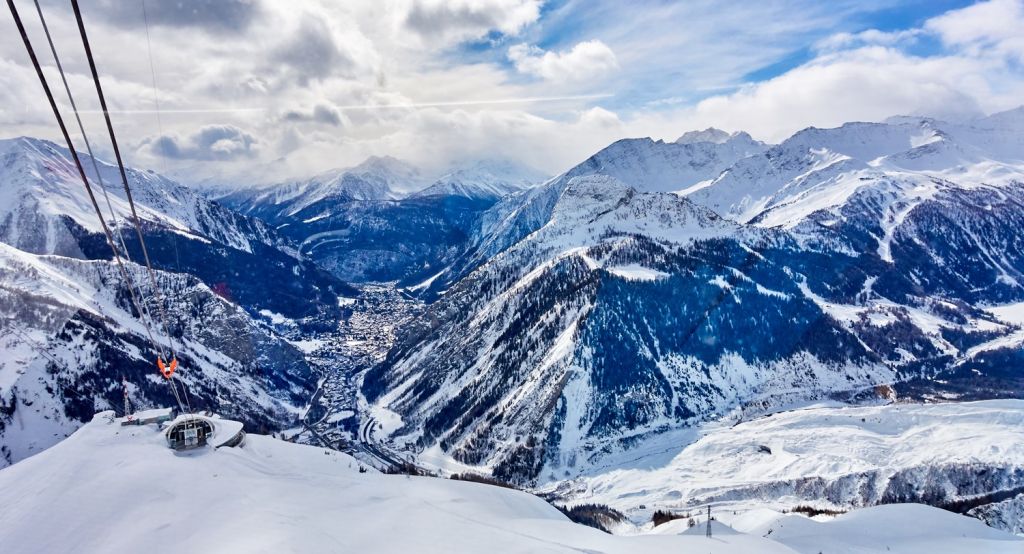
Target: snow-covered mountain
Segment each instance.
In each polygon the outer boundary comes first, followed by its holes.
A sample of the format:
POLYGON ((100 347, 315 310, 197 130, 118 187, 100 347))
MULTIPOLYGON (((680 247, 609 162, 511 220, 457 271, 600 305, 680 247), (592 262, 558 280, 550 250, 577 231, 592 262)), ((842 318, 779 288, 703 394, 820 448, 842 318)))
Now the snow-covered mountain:
MULTIPOLYGON (((0 240, 27 252, 82 257, 78 240, 82 232, 101 233, 100 225, 67 149, 45 140, 22 137, 0 140, 0 240)), ((189 189, 151 172, 127 168, 127 174, 140 219, 149 225, 164 228, 185 236, 214 241, 244 252, 252 252, 257 244, 283 247, 283 242, 263 222, 243 217, 203 198, 189 189)), ((93 172, 92 160, 86 155, 80 154, 105 216, 118 229, 131 224, 122 216, 113 222, 102 193, 104 189, 116 214, 130 214, 117 167, 100 160, 97 164, 105 187, 101 188, 93 172)))
POLYGON ((515 244, 550 221, 555 203, 573 178, 600 175, 611 177, 640 191, 653 192, 685 189, 711 180, 736 161, 764 150, 768 146, 752 139, 747 133, 733 133, 716 142, 709 140, 669 143, 649 139, 623 139, 612 144, 571 169, 539 186, 504 197, 480 217, 472 232, 470 243, 463 254, 429 284, 427 297, 431 298, 494 256, 515 244))
POLYGON ((539 171, 523 165, 507 161, 485 161, 476 162, 468 166, 457 168, 439 178, 427 188, 413 193, 411 197, 422 197, 455 196, 469 199, 495 202, 504 197, 542 183, 548 176, 539 171))
POLYGON ((114 550, 131 552, 330 551, 448 553, 452 552, 551 553, 605 552, 615 554, 654 554, 696 551, 718 554, 780 554, 888 550, 910 554, 957 552, 1016 553, 1024 542, 1019 538, 987 527, 975 520, 921 505, 886 506, 859 510, 826 523, 765 510, 736 517, 725 511, 717 512, 713 538, 704 537, 703 524, 689 530, 684 519, 652 528, 649 524, 632 530, 642 536, 615 536, 571 522, 556 508, 532 494, 472 482, 363 472, 360 463, 345 454, 248 433, 243 448, 200 449, 187 456, 173 455, 156 426, 121 427, 112 412, 105 412, 56 447, 0 472, 4 501, 0 506, 0 540, 10 552, 50 551, 103 552, 114 550))
MULTIPOLYGON (((299 256, 296 247, 289 240, 258 219, 243 216, 155 173, 125 168, 154 266, 164 270, 195 275, 210 287, 215 287, 254 313, 264 308, 298 318, 325 315, 322 306, 332 306, 336 293, 351 292, 347 286, 299 256), (270 287, 295 295, 289 299, 265 294, 270 287)), ((112 259, 111 254, 94 211, 68 151, 48 141, 26 138, 0 140, 0 241, 26 252, 86 259, 112 259)), ((128 216, 130 211, 116 166, 97 160, 107 198, 102 193, 98 179, 93 180, 93 189, 109 226, 125 243, 133 260, 142 261, 142 252, 128 216), (112 206, 116 220, 109 214, 112 206)), ((93 175, 92 161, 80 152, 87 175, 93 175)))
MULTIPOLYGON (((0 330, 0 467, 51 447, 92 417, 93 411, 123 406, 121 378, 128 379, 132 403, 139 408, 174 404, 173 395, 155 368, 155 354, 114 263, 30 254, 0 243, 0 330)), ((289 426, 316 386, 317 375, 299 350, 250 317, 243 309, 219 296, 191 275, 157 272, 158 284, 167 296, 170 339, 154 318, 152 333, 164 348, 173 342, 182 368, 178 373, 194 409, 221 409, 257 429, 289 426)), ((155 314, 159 311, 142 267, 132 264, 127 267, 140 288, 148 312, 155 314)))
MULTIPOLYGON (((132 400, 142 407, 170 403, 171 394, 154 369, 156 356, 130 298, 68 151, 46 141, 22 138, 0 141, 0 294, 4 307, 0 348, 0 463, 7 464, 50 446, 89 419, 95 409, 121 405, 120 378, 130 380, 132 400)), ((149 253, 167 301, 168 330, 148 316, 159 344, 175 343, 190 398, 198 407, 223 409, 257 428, 279 429, 293 424, 298 409, 308 400, 319 377, 303 354, 262 321, 269 316, 292 319, 305 333, 331 327, 341 312, 337 295, 355 291, 301 256, 290 241, 260 221, 238 214, 156 174, 128 168, 128 174, 149 253)), ((107 198, 101 194, 99 178, 92 183, 104 214, 135 262, 143 260, 138 238, 127 218, 129 211, 117 168, 97 159, 107 198)), ((144 271, 133 262, 125 263, 151 316, 160 312, 144 271)), ((93 174, 91 160, 84 158, 87 174, 93 174)))
MULTIPOLYGON (((887 237, 878 227, 884 207, 875 188, 843 206, 840 223, 815 220, 819 228, 737 224, 676 195, 648 191, 694 188, 712 192, 744 168, 754 188, 775 178, 763 160, 777 160, 780 173, 798 175, 828 167, 851 179, 841 168, 854 159, 875 160, 919 135, 921 126, 898 124, 850 124, 836 130, 802 132, 775 148, 733 156, 725 167, 692 162, 697 145, 701 155, 743 137, 669 145, 648 140, 620 141, 545 185, 507 197, 484 213, 468 252, 426 285, 439 299, 400 339, 383 364, 367 373, 363 390, 376 413, 393 412, 401 423, 387 426, 395 442, 413 444, 425 456, 442 457, 514 480, 532 480, 545 467, 564 467, 569 474, 649 436, 716 418, 737 408, 755 415, 800 400, 831 398, 851 401, 876 397, 875 385, 892 384, 909 396, 954 395, 967 398, 1020 395, 1021 333, 1017 309, 1024 298, 1024 257, 1018 229, 1024 228, 1021 190, 1009 162, 997 162, 998 184, 942 182, 943 191, 932 194, 922 186, 937 176, 893 170, 877 179, 908 181, 903 193, 923 195, 897 232, 887 237), (804 152, 797 162, 779 156, 782 151, 804 152)), ((1015 111, 971 124, 976 163, 985 164, 979 145, 992 144, 993 157, 1010 160, 1014 138, 1003 134, 1015 111)), ((889 201, 908 208, 903 198, 889 201)))
POLYGON ((303 182, 238 190, 217 200, 232 208, 260 218, 300 245, 302 253, 342 279, 354 281, 399 281, 405 284, 416 284, 435 274, 463 253, 480 214, 504 196, 539 182, 544 177, 524 165, 498 161, 481 161, 458 167, 427 186, 417 170, 392 158, 372 158, 356 168, 303 182), (400 191, 418 190, 409 195, 400 191))
POLYGON ((566 173, 567 177, 595 174, 609 175, 644 192, 668 192, 689 188, 714 178, 741 159, 762 153, 768 146, 751 138, 748 134, 739 132, 720 140, 684 140, 686 135, 676 142, 655 141, 648 138, 620 140, 602 150, 566 173))
POLYGON ((695 130, 686 132, 678 138, 675 142, 681 144, 705 142, 720 144, 725 142, 732 137, 741 134, 739 133, 731 134, 719 129, 712 127, 702 130, 695 130))
MULTIPOLYGON (((326 421, 334 399, 358 414, 361 441, 385 440, 382 449, 407 450, 426 465, 486 473, 524 485, 594 475, 617 464, 666 463, 647 447, 686 438, 709 425, 749 420, 810 402, 873 404, 889 400, 979 399, 1022 396, 1024 354, 1024 181, 1021 161, 1024 109, 962 123, 912 117, 802 131, 775 147, 713 129, 685 134, 673 143, 634 138, 616 142, 582 163, 536 186, 519 168, 490 163, 459 169, 434 182, 390 158, 307 181, 234 191, 214 202, 164 192, 175 186, 153 175, 133 173, 145 200, 146 240, 175 295, 187 366, 202 367, 209 382, 192 384, 210 406, 233 406, 255 425, 280 426, 311 391, 311 362, 288 347, 265 320, 292 319, 321 329, 338 328, 343 279, 366 281, 418 305, 391 321, 373 320, 385 345, 366 345, 366 355, 332 364, 346 369, 315 396, 326 421), (249 349, 234 350, 229 327, 254 337, 249 349), (225 382, 246 392, 220 405, 225 382), (245 371, 265 367, 262 380, 245 371)), ((143 404, 163 402, 139 334, 81 196, 53 183, 74 184, 65 156, 31 143, 5 155, 0 177, 31 192, 12 196, 1 237, 17 245, 0 280, 13 305, 32 298, 31 309, 9 321, 29 321, 5 340, 7 352, 45 352, 31 343, 49 344, 57 362, 38 354, 0 377, 38 395, 27 406, 0 395, 10 445, 24 445, 15 419, 35 405, 55 421, 54 441, 86 418, 88 407, 64 385, 103 372, 94 391, 99 409, 115 405, 120 394, 108 360, 136 368, 143 404), (19 280, 19 274, 45 273, 45 295, 19 280), (81 319, 100 321, 86 334, 81 319)), ((864 505, 890 498, 870 487, 893 486, 915 501, 936 482, 958 487, 961 468, 927 470, 919 459, 893 471, 852 478, 823 470, 807 484, 782 471, 770 481, 709 490, 687 489, 687 499, 729 495, 784 494, 865 485, 864 505)), ((972 477, 981 496, 1019 485, 1016 472, 985 460, 988 478, 972 477)), ((1017 514, 1019 497, 976 506, 992 522, 1017 514)), ((324 360, 347 350, 324 344, 324 360)), ((124 233, 134 257, 139 247, 124 233)))
POLYGON ((402 161, 389 157, 371 157, 355 167, 329 171, 304 180, 253 186, 240 185, 230 192, 216 192, 213 197, 221 203, 244 214, 254 216, 273 223, 290 219, 304 220, 322 215, 322 211, 341 203, 356 201, 392 200, 402 196, 402 191, 421 188, 425 180, 417 169, 402 161))
POLYGON ((715 417, 743 402, 765 407, 834 394, 852 395, 895 378, 895 372, 848 329, 828 315, 803 292, 805 281, 792 270, 785 236, 745 229, 672 194, 639 193, 606 176, 573 177, 555 204, 549 223, 458 282, 401 336, 385 362, 367 374, 363 390, 369 400, 400 415, 405 425, 395 433, 395 441, 415 440, 424 450, 437 447, 461 462, 484 467, 505 479, 531 480, 545 464, 576 466, 645 434, 715 417), (780 336, 774 331, 782 327, 801 331, 780 336))
POLYGON ((1024 111, 1023 107, 966 123, 949 123, 927 118, 893 118, 887 123, 850 123, 834 129, 808 128, 757 156, 740 161, 702 188, 688 192, 689 198, 730 218, 763 226, 795 226, 816 212, 835 209, 860 196, 871 193, 893 197, 887 216, 889 220, 903 217, 918 204, 949 188, 967 190, 999 188, 1021 182, 1024 175, 1024 111))
POLYGON ((979 402, 922 404, 897 403, 860 407, 818 406, 777 413, 768 418, 718 422, 699 428, 683 430, 645 442, 577 478, 565 480, 561 468, 546 468, 544 477, 552 483, 541 489, 573 502, 605 503, 639 521, 657 510, 681 512, 694 511, 711 502, 719 511, 790 510, 802 505, 819 509, 840 511, 882 504, 921 502, 980 517, 994 527, 1020 534, 1020 523, 1014 523, 1014 502, 1024 502, 1024 400, 992 400, 979 402), (662 461, 656 465, 631 463, 644 455, 662 461))

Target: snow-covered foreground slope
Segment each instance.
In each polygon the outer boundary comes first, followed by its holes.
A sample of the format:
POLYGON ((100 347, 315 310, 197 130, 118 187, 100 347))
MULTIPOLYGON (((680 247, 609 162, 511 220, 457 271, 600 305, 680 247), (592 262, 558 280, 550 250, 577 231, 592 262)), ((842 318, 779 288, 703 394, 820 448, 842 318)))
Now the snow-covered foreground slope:
POLYGON ((1018 552, 1024 542, 968 519, 919 506, 892 506, 883 513, 852 514, 831 523, 804 522, 819 529, 811 541, 790 518, 773 522, 763 517, 747 523, 754 533, 736 533, 716 524, 716 535, 710 539, 678 526, 661 528, 655 536, 614 536, 572 523, 544 501, 525 493, 468 482, 358 472, 358 463, 344 454, 284 442, 258 435, 249 435, 243 447, 176 454, 165 447, 162 435, 153 427, 122 427, 102 414, 55 448, 0 472, 0 542, 6 552, 414 552, 421 553, 538 552, 643 553, 709 552, 723 554, 816 552, 819 546, 830 552, 856 552, 858 544, 884 544, 901 553, 1018 552), (761 536, 764 524, 775 525, 785 544, 761 536), (883 517, 887 524, 867 543, 863 541, 883 517))
POLYGON ((102 415, 54 448, 0 472, 0 542, 5 552, 386 552, 405 553, 554 552, 665 553, 693 550, 698 544, 718 553, 760 552, 781 553, 793 551, 760 537, 739 535, 712 542, 700 537, 616 537, 571 522, 540 498, 521 492, 474 483, 428 478, 383 475, 373 471, 358 473, 359 463, 346 455, 249 434, 243 447, 176 454, 167 448, 161 434, 153 427, 122 427, 102 415))
POLYGON ((656 509, 687 511, 712 502, 720 511, 746 511, 760 506, 786 510, 801 505, 838 510, 897 502, 918 502, 961 507, 993 505, 985 520, 1003 527, 999 512, 1011 508, 995 506, 992 502, 1001 490, 1013 496, 1024 493, 1024 400, 994 400, 977 402, 932 404, 896 404, 868 407, 817 407, 784 412, 736 425, 714 424, 684 434, 666 435, 620 455, 592 475, 550 486, 572 502, 603 502, 642 522, 656 509))

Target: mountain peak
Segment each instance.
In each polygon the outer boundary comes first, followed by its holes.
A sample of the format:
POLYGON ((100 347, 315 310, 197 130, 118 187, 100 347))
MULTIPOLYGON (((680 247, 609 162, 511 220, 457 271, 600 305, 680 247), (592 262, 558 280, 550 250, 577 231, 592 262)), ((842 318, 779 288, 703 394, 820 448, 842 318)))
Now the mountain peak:
POLYGON ((722 130, 712 127, 702 130, 695 130, 686 132, 675 141, 678 144, 690 144, 703 142, 707 142, 716 144, 720 144, 724 143, 733 137, 738 135, 738 133, 730 134, 722 130))
POLYGON ((385 172, 392 173, 418 173, 418 170, 409 163, 391 156, 378 156, 374 155, 367 158, 356 166, 344 171, 349 172, 368 172, 381 173, 385 172))

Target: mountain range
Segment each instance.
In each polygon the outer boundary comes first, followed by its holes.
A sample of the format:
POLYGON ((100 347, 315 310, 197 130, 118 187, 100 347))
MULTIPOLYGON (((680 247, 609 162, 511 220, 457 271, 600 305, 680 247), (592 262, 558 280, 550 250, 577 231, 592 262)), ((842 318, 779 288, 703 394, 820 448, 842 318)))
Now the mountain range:
POLYGON ((531 482, 543 473, 572 474, 662 432, 736 414, 746 418, 797 403, 824 399, 863 400, 888 395, 892 384, 900 396, 963 398, 1021 394, 1021 256, 1024 174, 1020 109, 968 123, 950 124, 925 118, 802 131, 777 146, 759 145, 742 134, 670 143, 641 139, 621 140, 540 187, 508 197, 488 211, 468 253, 434 283, 438 300, 400 336, 384 362, 367 373, 362 389, 373 408, 393 411, 402 423, 389 428, 397 444, 411 443, 424 453, 438 449, 454 463, 480 467, 510 481, 531 482))
MULTIPOLYGON (((775 146, 715 129, 686 133, 673 143, 645 138, 620 140, 553 178, 505 161, 468 164, 435 179, 399 160, 375 157, 360 165, 292 183, 199 193, 147 171, 128 172, 161 281, 171 290, 172 330, 191 371, 183 374, 198 401, 272 431, 297 426, 309 402, 327 403, 317 384, 330 381, 345 351, 338 324, 371 304, 365 286, 386 287, 418 303, 417 315, 384 322, 396 338, 366 347, 372 352, 336 390, 387 445, 416 455, 422 463, 489 473, 503 480, 531 486, 584 476, 626 452, 711 422, 739 422, 811 402, 857 403, 1021 397, 1024 332, 1024 108, 966 122, 906 117, 801 131, 775 146), (328 349, 313 356, 311 343, 328 349)), ((4 303, 20 307, 5 320, 4 365, 0 367, 0 439, 8 463, 51 445, 97 410, 118 406, 123 372, 138 403, 167 403, 133 314, 64 150, 42 140, 13 139, 0 143, 0 230, 4 303), (70 383, 92 383, 76 398, 70 383)), ((125 213, 115 168, 100 162, 113 206, 125 213)), ((125 220, 112 221, 135 261, 142 255, 125 220)))
MULTIPOLYGON (((3 307, 0 371, 0 464, 6 465, 52 445, 90 419, 95 410, 123 405, 122 379, 127 380, 130 397, 138 408, 174 404, 173 395, 156 374, 155 356, 131 299, 130 288, 121 278, 67 150, 46 141, 22 138, 0 141, 0 301, 3 307)), ((316 387, 318 373, 302 351, 269 326, 263 313, 293 318, 309 333, 342 316, 339 299, 357 291, 299 255, 295 247, 266 224, 232 211, 156 174, 132 169, 127 172, 159 288, 166 294, 167 327, 158 324, 159 303, 142 266, 132 262, 126 264, 158 343, 176 351, 186 392, 199 409, 215 408, 231 414, 256 429, 279 429, 294 423, 295 412, 307 403, 316 387)), ((105 191, 96 191, 105 215, 109 213, 106 196, 116 216, 107 221, 137 263, 143 255, 127 217, 129 212, 117 168, 97 159, 105 191)), ((91 169, 91 160, 80 154, 91 169)))

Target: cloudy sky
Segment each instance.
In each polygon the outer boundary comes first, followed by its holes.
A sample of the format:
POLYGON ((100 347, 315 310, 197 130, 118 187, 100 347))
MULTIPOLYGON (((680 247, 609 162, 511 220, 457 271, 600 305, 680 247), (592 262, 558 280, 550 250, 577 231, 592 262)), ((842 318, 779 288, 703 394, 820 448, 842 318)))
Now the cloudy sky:
MULTIPOLYGON (((689 1, 551 0, 304 0, 112 0, 80 0, 121 143, 130 164, 184 176, 263 180, 297 177, 355 164, 370 155, 392 155, 435 171, 453 163, 483 158, 513 159, 554 174, 616 139, 639 136, 673 139, 687 130, 714 126, 731 131, 744 129, 761 140, 778 141, 806 126, 834 126, 850 120, 878 120, 901 113, 964 119, 1024 104, 1024 0, 839 0, 689 1), (147 48, 147 18, 156 89, 147 48)), ((60 137, 10 16, 0 23, 0 136, 60 137)), ((92 138, 106 154, 102 122, 68 0, 42 0, 41 4, 92 138)), ((16 1, 53 86, 61 90, 33 2, 16 1)))

